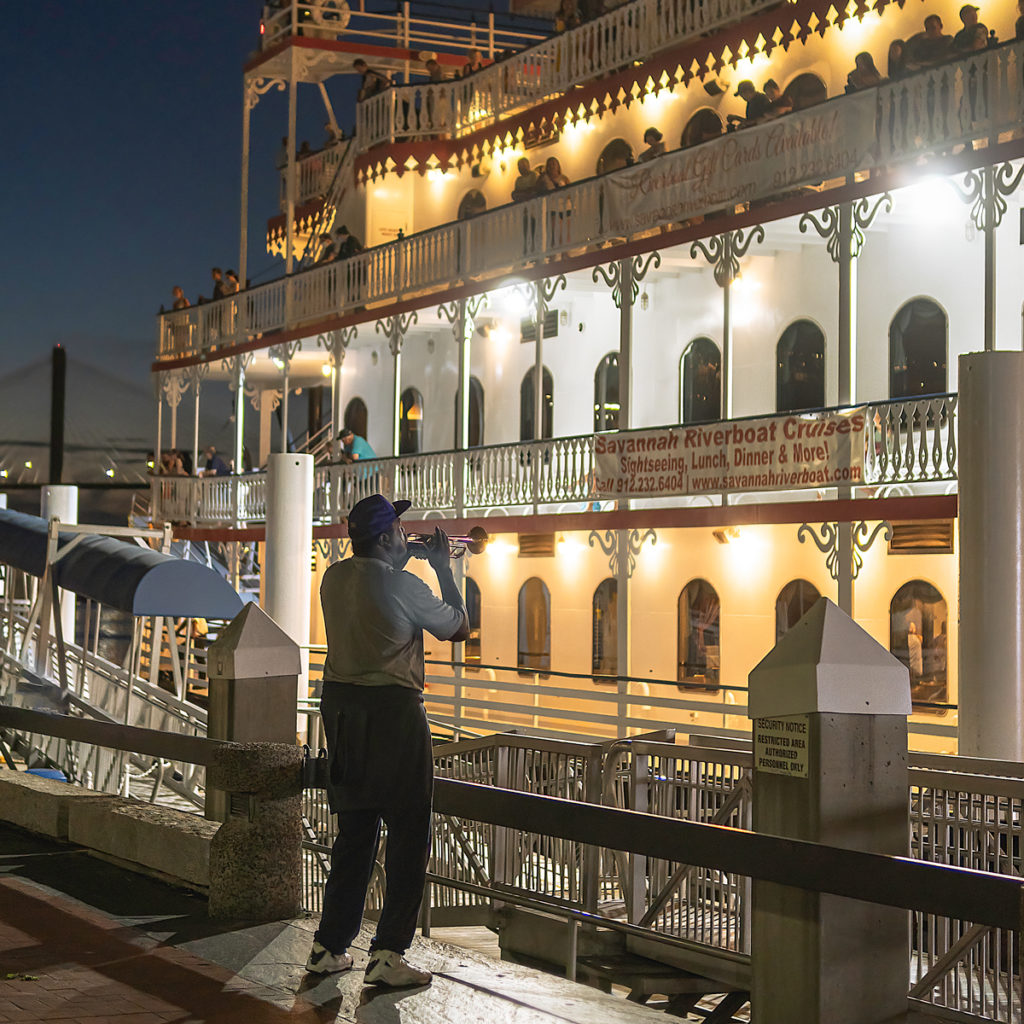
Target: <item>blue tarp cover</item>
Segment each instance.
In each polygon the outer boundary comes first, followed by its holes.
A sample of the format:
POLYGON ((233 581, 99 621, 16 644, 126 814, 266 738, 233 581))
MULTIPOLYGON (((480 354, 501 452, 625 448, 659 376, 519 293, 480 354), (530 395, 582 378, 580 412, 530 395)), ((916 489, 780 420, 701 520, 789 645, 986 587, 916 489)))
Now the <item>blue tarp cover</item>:
MULTIPOLYGON (((84 535, 76 546, 54 566, 54 577, 61 588, 137 616, 154 615, 232 619, 244 605, 237 593, 217 572, 200 564, 171 557, 134 543, 97 535, 84 535)), ((0 562, 41 578, 44 574, 48 524, 41 518, 0 508, 0 562)), ((79 535, 61 530, 59 549, 79 535)))

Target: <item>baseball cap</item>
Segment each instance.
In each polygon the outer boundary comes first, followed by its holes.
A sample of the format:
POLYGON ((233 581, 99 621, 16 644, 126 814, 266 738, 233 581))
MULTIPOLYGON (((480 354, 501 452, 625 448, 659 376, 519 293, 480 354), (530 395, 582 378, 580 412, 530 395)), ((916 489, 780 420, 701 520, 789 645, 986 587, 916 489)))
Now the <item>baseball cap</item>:
POLYGON ((754 88, 753 82, 750 80, 743 80, 738 83, 736 94, 734 95, 738 97, 742 95, 742 92, 745 86, 750 86, 748 87, 754 88))
POLYGON ((965 12, 969 10, 978 11, 981 9, 976 6, 971 4, 964 4, 961 8, 959 13, 961 18, 965 12))
POLYGON ((358 502, 352 509, 348 517, 348 529, 350 538, 357 541, 368 540, 388 530, 393 522, 409 509, 411 502, 407 500, 398 500, 392 504, 380 494, 374 494, 358 502))

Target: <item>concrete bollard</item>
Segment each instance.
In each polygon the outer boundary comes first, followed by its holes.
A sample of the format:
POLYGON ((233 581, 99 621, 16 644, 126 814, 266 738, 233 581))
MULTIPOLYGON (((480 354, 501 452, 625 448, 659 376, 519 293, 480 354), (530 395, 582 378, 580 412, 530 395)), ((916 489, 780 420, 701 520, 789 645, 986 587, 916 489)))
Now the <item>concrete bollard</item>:
POLYGON ((297 917, 301 913, 302 859, 301 841, 302 749, 293 745, 248 742, 240 747, 221 750, 215 763, 207 767, 208 784, 231 794, 229 814, 211 841, 208 914, 215 919, 272 920, 297 917))
MULTIPOLYGON (((208 738, 246 743, 253 742, 295 744, 295 692, 301 665, 299 647, 257 604, 247 604, 209 648, 207 662, 209 691, 208 738)), ((206 818, 224 821, 228 815, 227 794, 207 782, 206 818)))
MULTIPOLYGON (((907 716, 911 710, 908 670, 831 602, 821 598, 749 675, 749 715, 753 719, 754 751, 753 830, 860 851, 906 856, 909 845, 907 748, 907 716)), ((752 1011, 759 1024, 879 1024, 906 1012, 910 953, 906 911, 754 880, 752 907, 752 1011)))

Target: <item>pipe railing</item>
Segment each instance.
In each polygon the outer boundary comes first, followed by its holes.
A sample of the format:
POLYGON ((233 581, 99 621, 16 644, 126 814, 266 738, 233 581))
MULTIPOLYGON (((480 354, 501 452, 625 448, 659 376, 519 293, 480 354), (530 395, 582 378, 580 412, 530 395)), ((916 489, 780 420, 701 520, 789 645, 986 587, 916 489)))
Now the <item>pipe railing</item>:
POLYGON ((496 122, 506 116, 638 61, 648 60, 652 54, 720 28, 775 5, 778 0, 706 0, 700 4, 688 0, 632 0, 599 17, 517 53, 466 78, 439 83, 402 86, 371 96, 357 106, 356 138, 360 153, 381 144, 443 134, 456 136, 496 122))
MULTIPOLYGON (((417 515, 462 509, 476 511, 587 503, 615 498, 598 487, 595 472, 596 434, 576 436, 368 460, 342 465, 320 465, 314 472, 313 516, 320 522, 339 522, 356 502, 374 493, 411 500, 417 515)), ((954 393, 918 399, 898 399, 867 404, 865 429, 861 476, 854 486, 869 487, 932 483, 957 479, 957 397, 954 393)), ((156 519, 191 524, 263 522, 266 514, 266 474, 261 472, 236 476, 207 478, 157 477, 152 480, 152 505, 156 519)), ((790 418, 814 417, 819 411, 756 418, 780 423, 790 418)), ((776 490, 820 490, 820 483, 781 485, 776 490)), ((677 490, 666 497, 686 497, 707 491, 677 490)), ((685 430, 681 425, 642 429, 685 430)), ((637 432, 621 431, 614 436, 625 437, 637 432)), ((744 423, 741 418, 724 423, 744 423)))
MULTIPOLYGON (((238 293, 225 300, 160 315, 157 361, 201 355, 216 359, 216 350, 253 339, 271 345, 273 332, 294 330, 371 305, 394 301, 414 293, 435 292, 471 278, 481 283, 566 254, 584 251, 608 238, 635 239, 692 218, 826 182, 838 187, 854 174, 895 165, 1010 132, 1019 133, 1024 114, 1024 43, 1012 43, 801 111, 658 158, 650 163, 595 177, 524 202, 505 205, 467 220, 445 224, 328 264, 238 293), (751 173, 735 167, 735 150, 739 146, 775 149, 775 171, 751 173), (795 140, 801 145, 824 132, 834 139, 825 156, 789 158, 787 146, 795 140), (731 153, 734 170, 706 180, 708 169, 721 168, 731 153), (645 206, 642 217, 635 214, 638 201, 645 206)), ((815 205, 827 203, 828 190, 816 193, 815 205)))

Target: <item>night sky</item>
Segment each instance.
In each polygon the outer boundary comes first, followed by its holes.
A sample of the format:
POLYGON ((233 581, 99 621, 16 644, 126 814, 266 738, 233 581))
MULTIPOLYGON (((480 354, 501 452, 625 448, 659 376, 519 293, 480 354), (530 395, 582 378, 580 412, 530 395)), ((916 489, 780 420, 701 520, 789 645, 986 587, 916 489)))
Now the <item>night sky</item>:
MULTIPOLYGON (((62 1, 17 3, 6 12, 0 118, 5 133, 0 218, 4 233, 0 314, 0 377, 42 356, 58 342, 74 356, 145 385, 155 346, 155 312, 171 303, 171 286, 180 283, 191 300, 211 292, 210 266, 238 267, 242 66, 257 45, 262 3, 245 0, 138 0, 132 3, 62 1)), ((259 248, 267 217, 277 212, 276 152, 286 128, 286 99, 276 92, 262 99, 254 113, 251 165, 249 277, 256 283, 278 275, 283 267, 259 248)), ((299 92, 300 136, 319 146, 325 116, 314 85, 299 92)), ((330 86, 340 123, 350 131, 354 116, 348 94, 354 78, 330 86)))

